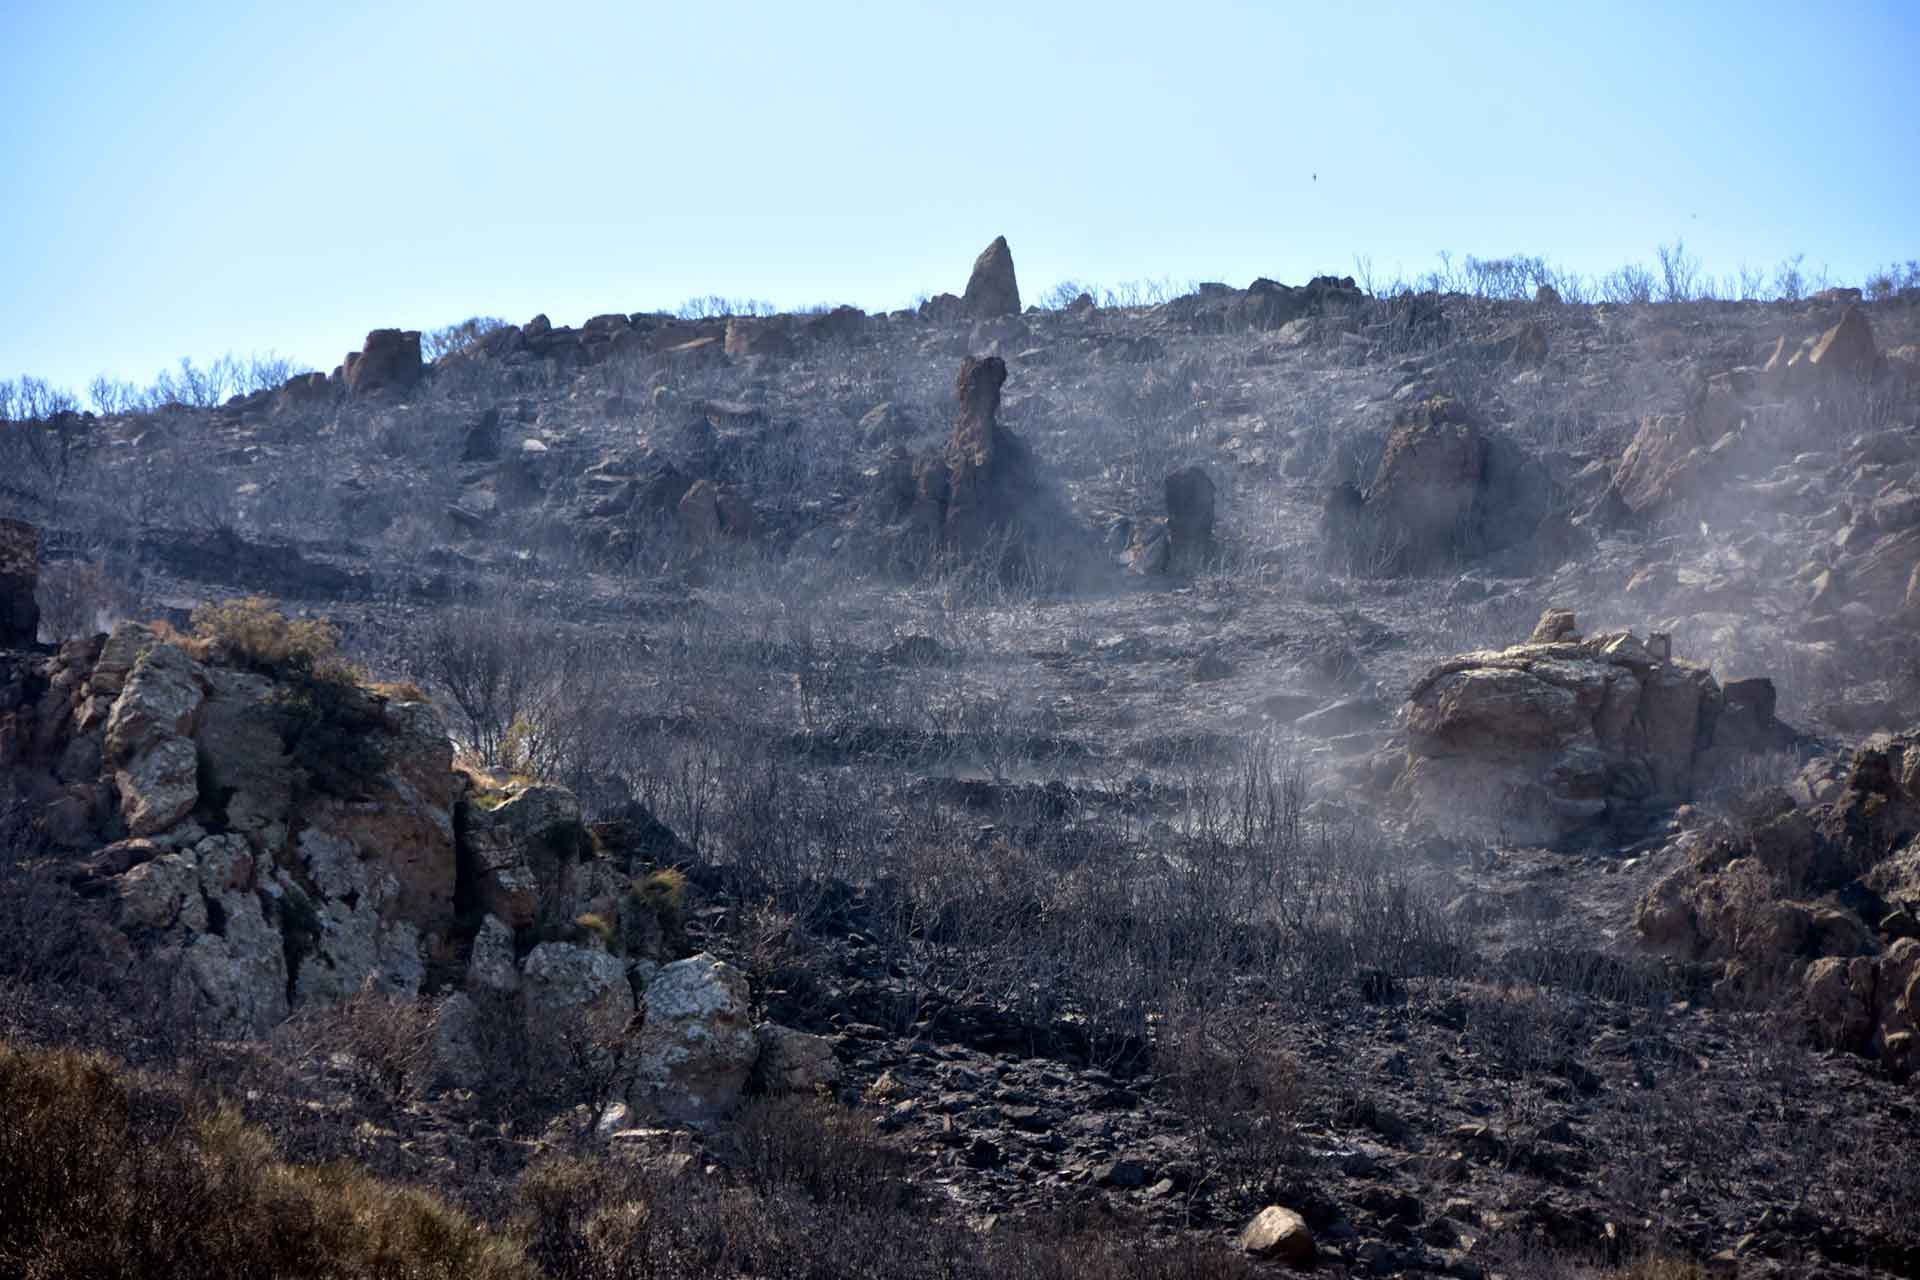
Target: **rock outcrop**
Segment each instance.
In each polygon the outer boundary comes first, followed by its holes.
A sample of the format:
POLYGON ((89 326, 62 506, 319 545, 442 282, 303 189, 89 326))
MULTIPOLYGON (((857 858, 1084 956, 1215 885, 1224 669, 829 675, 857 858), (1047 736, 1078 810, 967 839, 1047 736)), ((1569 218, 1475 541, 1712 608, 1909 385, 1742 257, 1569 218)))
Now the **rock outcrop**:
POLYGON ((13 519, 0 519, 0 649, 29 648, 36 642, 39 620, 37 598, 39 529, 27 522, 13 519))
POLYGON ((1652 814, 1689 799, 1695 787, 1737 754, 1786 746, 1794 735, 1774 719, 1765 682, 1739 682, 1743 698, 1730 718, 1727 695, 1706 668, 1671 659, 1664 636, 1647 643, 1624 631, 1581 640, 1565 611, 1551 611, 1543 623, 1545 638, 1503 650, 1469 653, 1436 666, 1415 684, 1408 702, 1406 767, 1396 785, 1418 813, 1449 834, 1527 844, 1558 844, 1603 834, 1631 833, 1652 814))
POLYGON ((1021 303, 1012 256, 1005 237, 996 238, 976 259, 961 302, 961 313, 968 319, 987 319, 1021 313, 1021 303))
POLYGON ((341 382, 355 395, 389 391, 400 392, 413 388, 423 374, 419 331, 380 329, 369 332, 361 351, 347 354, 340 369, 341 382))
POLYGON ((1616 465, 1599 513, 1615 520, 1694 512, 1717 499, 1733 478, 1785 460, 1805 447, 1809 423, 1818 431, 1837 425, 1829 405, 1837 392, 1871 382, 1883 365, 1869 321, 1857 307, 1849 307, 1836 325, 1792 348, 1781 336, 1764 365, 1731 368, 1699 380, 1683 414, 1658 414, 1643 419, 1632 442, 1616 465))
POLYGON ((1539 537, 1553 505, 1552 482, 1542 467, 1505 438, 1487 431, 1457 400, 1441 396, 1399 412, 1370 486, 1363 493, 1350 483, 1331 492, 1323 510, 1322 530, 1331 552, 1345 559, 1357 573, 1427 573, 1535 540, 1540 551, 1551 550, 1557 540, 1539 537))
POLYGON ((1059 561, 1073 549, 1072 521, 1058 495, 1048 486, 1028 445, 998 422, 998 411, 1007 369, 1001 357, 966 358, 956 379, 957 415, 949 440, 941 453, 923 459, 913 468, 908 512, 909 530, 919 554, 964 558, 989 555, 1002 575, 1059 561))
POLYGON ((392 991, 418 991, 427 949, 452 927, 456 880, 451 753, 444 726, 430 708, 343 686, 322 688, 306 676, 281 678, 231 665, 167 632, 127 623, 108 636, 69 642, 39 664, 45 694, 0 716, 15 776, 43 801, 40 826, 50 840, 73 851, 102 850, 73 862, 71 875, 85 897, 110 905, 105 920, 122 938, 104 949, 108 965, 170 965, 189 1003, 221 1034, 258 1034, 297 1007, 343 999, 372 977, 392 991))
POLYGON ((1299 320, 1362 305, 1366 297, 1350 277, 1315 277, 1303 286, 1290 286, 1265 278, 1257 279, 1243 292, 1222 284, 1203 284, 1194 292, 1161 305, 1155 312, 1177 326, 1193 333, 1222 333, 1240 330, 1273 331, 1299 320))

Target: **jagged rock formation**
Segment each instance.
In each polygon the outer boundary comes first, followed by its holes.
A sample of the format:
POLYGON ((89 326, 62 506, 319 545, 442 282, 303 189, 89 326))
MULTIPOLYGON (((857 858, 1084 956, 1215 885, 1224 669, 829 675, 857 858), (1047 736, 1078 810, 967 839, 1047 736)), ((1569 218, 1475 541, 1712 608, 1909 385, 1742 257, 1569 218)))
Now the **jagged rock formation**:
POLYGON ((1857 308, 1849 307, 1838 323, 1790 351, 1783 335, 1762 368, 1739 367, 1714 374, 1699 384, 1684 413, 1648 416, 1616 465, 1602 511, 1618 519, 1692 510, 1715 497, 1730 477, 1785 458, 1806 442, 1800 432, 1809 420, 1819 420, 1823 396, 1870 381, 1882 364, 1869 322, 1857 308))
POLYGON ((6 714, 7 765, 38 808, 43 836, 70 851, 99 850, 71 864, 71 877, 109 907, 99 936, 108 964, 179 966, 181 988, 220 1034, 258 1034, 301 1003, 339 999, 374 977, 398 992, 419 989, 425 947, 452 925, 455 879, 451 748, 439 717, 423 704, 398 702, 366 690, 327 690, 205 660, 170 635, 127 623, 106 637, 70 642, 49 658, 7 657, 15 678, 45 690, 6 714))
POLYGON ((1059 561, 1064 548, 1071 555, 1071 538, 1063 549, 1061 541, 1072 530, 1072 519, 1041 473, 1037 462, 1025 442, 998 423, 997 414, 1007 370, 1001 357, 966 358, 956 379, 957 416, 943 452, 923 459, 911 472, 911 498, 907 498, 904 474, 888 478, 898 501, 908 509, 910 534, 921 551, 952 557, 991 556, 1002 574, 1059 561))
POLYGON ((1021 310, 1020 296, 1010 249, 1004 236, 995 239, 975 260, 961 303, 961 313, 967 318, 985 320, 997 317, 1018 315, 1021 310))
POLYGON ((1764 680, 1740 681, 1723 690, 1706 668, 1672 659, 1663 636, 1645 642, 1625 631, 1580 639, 1566 611, 1550 611, 1534 641, 1503 650, 1468 653, 1432 668, 1413 688, 1408 702, 1406 764, 1396 786, 1417 814, 1452 834, 1530 844, 1556 844, 1599 834, 1631 832, 1651 814, 1689 799, 1696 785, 1742 753, 1788 745, 1793 733, 1773 719, 1772 685, 1764 680))
POLYGON ((39 531, 27 522, 11 519, 0 519, 0 648, 26 648, 36 643, 40 612, 36 600, 39 531))
POLYGON ((1811 764, 1791 792, 1775 791, 1757 799, 1735 827, 1712 827, 1684 834, 1675 845, 1684 862, 1648 889, 1635 910, 1634 925, 1646 944, 1683 959, 1714 965, 1720 986, 1737 991, 1763 988, 1782 979, 1798 984, 1812 1025, 1824 1044, 1877 1058, 1898 1075, 1920 1068, 1920 853, 1912 843, 1920 831, 1920 734, 1875 738, 1852 754, 1837 788, 1818 783, 1830 762, 1811 764))
POLYGON ((1343 484, 1330 493, 1323 511, 1322 530, 1331 551, 1345 558, 1359 572, 1395 574, 1429 572, 1531 541, 1542 554, 1554 549, 1556 539, 1541 530, 1552 509, 1553 484, 1543 468, 1505 438, 1488 432, 1458 400, 1440 396, 1399 412, 1370 486, 1363 495, 1353 484, 1343 484))

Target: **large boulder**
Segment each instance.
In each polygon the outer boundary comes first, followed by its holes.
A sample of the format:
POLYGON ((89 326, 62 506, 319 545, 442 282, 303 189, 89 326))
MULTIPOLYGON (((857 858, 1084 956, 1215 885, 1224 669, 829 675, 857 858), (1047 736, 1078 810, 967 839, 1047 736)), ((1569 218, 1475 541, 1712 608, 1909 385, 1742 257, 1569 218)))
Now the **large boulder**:
POLYGON ((635 1105, 648 1105, 672 1119, 703 1124, 719 1117, 736 1105, 760 1051, 750 1014, 747 979, 736 967, 705 953, 665 965, 649 982, 643 996, 643 1022, 636 1049, 630 1099, 635 1105))
POLYGON ((1020 314, 1021 305, 1012 256, 1005 237, 1000 235, 976 259, 961 302, 963 315, 973 319, 988 319, 999 316, 1020 314))
POLYGON ((1880 356, 1869 320, 1857 306, 1848 306, 1838 323, 1817 336, 1806 339, 1791 356, 1786 356, 1784 343, 1776 348, 1767 369, 1790 388, 1803 389, 1825 381, 1841 380, 1866 381, 1875 373, 1880 356))
MULTIPOLYGON (((1528 844, 1557 844, 1596 834, 1632 831, 1652 814, 1688 799, 1707 772, 1701 757, 1713 749, 1726 699, 1708 669, 1670 659, 1663 642, 1653 647, 1624 631, 1583 639, 1571 632, 1572 617, 1551 610, 1552 639, 1458 656, 1431 669, 1413 688, 1407 708, 1407 764, 1398 785, 1416 811, 1453 835, 1528 844)), ((1750 700, 1742 709, 1738 742, 1744 750, 1777 749, 1793 741, 1791 731, 1775 722, 1752 724, 1765 708, 1750 700)))
POLYGON ((692 484, 681 497, 677 505, 682 531, 689 545, 696 550, 705 551, 716 547, 727 541, 744 542, 751 539, 754 525, 753 509, 745 497, 733 489, 720 487, 709 480, 703 479, 692 484))
POLYGON ((418 382, 423 372, 419 331, 393 329, 378 329, 368 333, 362 350, 346 356, 341 367, 341 380, 349 391, 356 394, 408 390, 418 382))
POLYGON ((794 355, 797 349, 793 336, 785 321, 775 318, 768 319, 736 316, 727 319, 724 337, 724 349, 726 356, 738 358, 757 356, 785 357, 794 355))
POLYGON ((559 908, 568 898, 567 882, 582 851, 581 805, 571 791, 550 784, 509 781, 501 788, 484 787, 462 800, 459 813, 463 844, 477 906, 513 929, 527 929, 543 919, 553 921, 559 908))
POLYGON ((1323 512, 1322 529, 1331 551, 1345 559, 1355 572, 1384 573, 1430 572, 1527 542, 1537 535, 1552 508, 1552 484, 1544 468, 1505 438, 1488 432, 1459 401, 1439 396, 1398 412, 1370 487, 1363 494, 1349 484, 1332 493, 1323 512))
POLYGON ((635 1006, 623 962, 605 951, 566 943, 548 942, 536 946, 524 960, 520 982, 528 1038, 537 1070, 545 1072, 598 1071, 611 1068, 635 1006))
POLYGON ((36 642, 39 620, 36 598, 38 563, 38 529, 29 523, 14 519, 0 519, 0 650, 28 648, 36 642))

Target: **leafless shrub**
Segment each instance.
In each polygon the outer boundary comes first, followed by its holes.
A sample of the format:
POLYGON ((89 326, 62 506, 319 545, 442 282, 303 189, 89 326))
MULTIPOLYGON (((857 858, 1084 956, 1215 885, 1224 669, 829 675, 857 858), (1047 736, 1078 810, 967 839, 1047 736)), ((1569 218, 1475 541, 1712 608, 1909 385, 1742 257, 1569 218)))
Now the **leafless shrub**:
POLYGON ((112 572, 107 565, 91 560, 57 560, 42 565, 36 588, 43 632, 54 642, 109 631, 116 622, 137 616, 141 609, 143 596, 136 581, 128 580, 132 575, 112 572))
POLYGON ((300 1011, 276 1033, 284 1049, 304 1058, 334 1058, 349 1065, 352 1080, 370 1097, 392 1105, 425 1084, 431 1054, 435 1002, 383 991, 372 977, 361 990, 339 1003, 300 1011))
POLYGON ((769 301, 747 298, 730 299, 717 295, 707 295, 689 299, 676 308, 675 315, 682 320, 700 320, 739 317, 770 317, 778 314, 778 310, 769 301))
POLYGON ((1286 1047, 1278 1029, 1284 1022, 1272 1010, 1220 1008, 1168 1015, 1156 1054, 1156 1070, 1175 1107, 1199 1127, 1212 1166, 1228 1189, 1262 1196, 1304 1153, 1299 1129, 1306 1103, 1307 1087, 1299 1060, 1286 1047))
POLYGON ((448 696, 460 717, 463 741, 484 763, 558 780, 592 774, 609 746, 607 735, 618 730, 605 722, 608 686, 614 670, 604 637, 590 637, 519 606, 503 590, 491 606, 443 608, 430 614, 413 639, 409 663, 413 675, 448 696))
POLYGON ((496 317, 476 315, 460 322, 428 331, 422 334, 421 355, 426 362, 433 363, 464 350, 488 335, 508 327, 508 323, 496 317))
POLYGON ((1773 278, 1772 293, 1776 300, 1788 302, 1798 301, 1808 293, 1805 274, 1802 269, 1803 254, 1795 254, 1776 265, 1773 278))
POLYGON ((1653 301, 1656 284, 1653 273, 1641 264, 1625 264, 1600 279, 1598 290, 1601 300, 1618 305, 1642 305, 1653 301))
POLYGON ((1697 300, 1702 294, 1700 283, 1700 263, 1698 258, 1687 253, 1683 241, 1676 239, 1675 244, 1658 246, 1656 252, 1660 268, 1659 300, 1668 303, 1682 303, 1697 300))

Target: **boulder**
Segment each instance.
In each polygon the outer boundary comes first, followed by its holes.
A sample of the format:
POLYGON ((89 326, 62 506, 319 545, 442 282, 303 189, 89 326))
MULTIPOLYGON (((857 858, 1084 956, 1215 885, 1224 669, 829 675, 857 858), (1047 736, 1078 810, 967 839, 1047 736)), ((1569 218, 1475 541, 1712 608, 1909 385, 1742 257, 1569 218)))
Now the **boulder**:
POLYGON ((341 369, 342 380, 348 391, 357 394, 409 390, 418 382, 423 372, 419 332, 394 329, 380 329, 369 332, 361 352, 347 354, 341 369))
POLYGON ((1870 323, 1857 306, 1848 306, 1837 324, 1809 342, 1788 363, 1789 378, 1802 366, 1810 373, 1826 378, 1838 377, 1861 381, 1872 378, 1878 359, 1878 351, 1870 323))
POLYGON ((1716 480, 1720 461, 1709 451, 1719 437, 1708 434, 1707 420, 1697 415, 1658 414, 1644 418, 1613 473, 1608 500, 1626 515, 1641 516, 1663 508, 1683 506, 1710 493, 1716 480))
POLYGON ((521 986, 528 1040, 537 1071, 556 1072, 576 1070, 599 1071, 611 1068, 635 1006, 622 960, 599 949, 548 941, 533 948, 522 965, 521 986))
POLYGON ((1310 1267, 1314 1262, 1316 1251, 1315 1242, 1303 1217, 1293 1210, 1277 1205, 1271 1205, 1262 1210, 1242 1231, 1238 1238, 1239 1247, 1254 1257, 1283 1263, 1296 1268, 1310 1267))
POLYGON ((511 993, 518 990, 520 977, 516 962, 513 930, 497 917, 490 914, 483 918, 474 938, 464 979, 466 987, 475 994, 498 993, 511 993))
POLYGON ((976 259, 961 302, 962 313, 973 320, 1020 314, 1021 305, 1012 256, 1005 237, 996 238, 976 259))
POLYGON ((580 803, 570 791, 550 784, 510 782, 503 790, 483 790, 463 801, 460 808, 463 852, 472 871, 477 906, 512 929, 527 929, 543 919, 551 921, 568 896, 565 883, 581 853, 582 832, 580 803))
POLYGON ((36 643, 39 624, 39 612, 36 600, 39 534, 35 526, 17 519, 3 518, 0 522, 0 650, 29 648, 36 643))
POLYGON ((643 995, 644 1019, 636 1049, 629 1101, 650 1106, 672 1119, 701 1124, 720 1117, 736 1104, 758 1056, 759 1043, 751 1023, 747 979, 736 967, 705 953, 664 965, 648 984, 643 995))
POLYGON ((702 551, 717 547, 728 541, 751 540, 754 522, 752 506, 737 491, 722 488, 709 480, 702 479, 691 485, 680 499, 677 508, 683 533, 687 541, 694 549, 702 551))
POLYGON ((1802 992, 1812 1024, 1820 1041, 1826 1046, 1850 1052, 1865 1052, 1875 1029, 1874 1007, 1875 963, 1865 958, 1824 957, 1809 965, 1802 981, 1802 992))
POLYGON ((1372 482, 1363 495, 1350 483, 1332 491, 1323 510, 1322 531, 1331 551, 1343 557, 1356 573, 1427 573, 1524 543, 1538 531, 1552 508, 1552 485, 1544 469, 1505 438, 1492 435, 1456 400, 1439 396, 1398 412, 1372 482))
POLYGON ((808 1093, 837 1084, 841 1073, 832 1042, 826 1038, 771 1023, 762 1023, 754 1029, 757 1051, 751 1081, 758 1090, 768 1093, 808 1093))
MULTIPOLYGON (((1705 775, 1700 756, 1714 747, 1725 695, 1707 669, 1668 659, 1630 633, 1610 633, 1579 641, 1571 615, 1554 609, 1536 632, 1559 638, 1459 656, 1432 668, 1414 687, 1408 704, 1406 766, 1396 786, 1417 810, 1452 835, 1533 844, 1556 844, 1606 831, 1629 832, 1653 813, 1689 799, 1696 781, 1705 775)), ((1745 750, 1776 749, 1792 741, 1791 730, 1759 716, 1770 711, 1757 695, 1743 701, 1737 742, 1745 750)))

